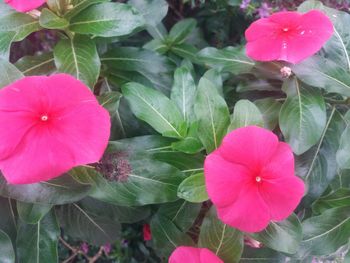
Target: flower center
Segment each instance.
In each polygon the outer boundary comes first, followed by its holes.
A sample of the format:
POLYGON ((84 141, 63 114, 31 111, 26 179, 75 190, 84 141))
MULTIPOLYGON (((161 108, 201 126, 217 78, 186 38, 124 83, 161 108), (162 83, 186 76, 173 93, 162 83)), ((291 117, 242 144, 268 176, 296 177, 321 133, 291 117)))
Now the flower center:
POLYGON ((260 183, 262 179, 260 176, 256 176, 255 178, 256 182, 260 183))
POLYGON ((44 122, 48 121, 48 116, 46 115, 42 115, 40 119, 42 119, 40 120, 44 122))
POLYGON ((288 32, 289 30, 289 28, 285 27, 287 28, 283 28, 283 32, 288 32))

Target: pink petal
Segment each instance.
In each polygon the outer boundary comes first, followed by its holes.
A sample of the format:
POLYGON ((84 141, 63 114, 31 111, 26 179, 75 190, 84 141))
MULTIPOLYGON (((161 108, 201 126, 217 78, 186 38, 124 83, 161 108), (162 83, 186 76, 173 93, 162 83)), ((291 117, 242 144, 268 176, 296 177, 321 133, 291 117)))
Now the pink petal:
POLYGON ((329 18, 319 11, 314 10, 304 14, 293 12, 279 12, 272 15, 268 18, 259 19, 253 23, 246 31, 247 47, 246 45, 247 55, 253 59, 260 61, 284 60, 293 63, 297 63, 306 58, 311 56, 321 49, 324 44, 333 35, 333 26, 329 18))
POLYGON ((294 156, 291 148, 288 144, 283 142, 279 142, 278 147, 269 161, 265 166, 262 171, 261 170, 260 176, 265 179, 278 178, 288 176, 293 176, 295 175, 294 164, 294 156))
POLYGON ((52 134, 59 141, 66 146, 66 150, 69 150, 73 156, 76 164, 75 166, 90 163, 97 162, 102 156, 107 146, 110 133, 110 117, 108 112, 101 106, 96 103, 87 102, 76 106, 70 110, 71 111, 53 123, 54 128, 52 134))
POLYGON ((66 172, 75 166, 96 162, 101 158, 108 142, 110 129, 110 118, 108 112, 99 105, 95 97, 89 89, 79 81, 68 75, 60 74, 49 77, 26 77, 0 90, 0 119, 12 125, 8 128, 8 132, 0 130, 0 168, 8 182, 15 184, 21 184, 32 183, 49 180, 66 172), (48 120, 42 121, 43 116, 48 120))
POLYGON ((226 207, 217 207, 218 217, 226 224, 245 232, 257 232, 261 231, 266 228, 269 223, 270 219, 269 208, 264 201, 260 195, 257 187, 253 185, 249 187, 244 187, 242 190, 240 195, 236 201, 232 204, 226 207))
POLYGON ((8 111, 0 111, 0 123, 6 124, 6 128, 1 128, 0 131, 0 159, 4 159, 11 155, 14 152, 21 141, 23 136, 30 130, 33 125, 32 121, 28 117, 26 112, 8 111))
POLYGON ((250 126, 241 128, 235 130, 226 135, 219 149, 220 154, 228 161, 231 162, 244 165, 254 172, 260 172, 260 170, 269 160, 276 150, 278 145, 278 139, 276 135, 270 131, 256 126, 250 126))
POLYGON ((274 41, 271 41, 271 36, 267 35, 265 36, 267 37, 263 37, 255 41, 247 43, 246 48, 247 55, 254 60, 259 61, 268 61, 279 60, 281 55, 283 40, 279 38, 275 38, 274 41))
POLYGON ((26 134, 25 138, 18 147, 15 154, 6 159, 0 160, 0 168, 9 184, 25 184, 34 183, 51 179, 66 172, 74 166, 74 156, 72 156, 70 152, 66 151, 64 145, 53 137, 48 137, 48 130, 32 129, 26 134))
POLYGON ((171 255, 168 262, 171 263, 186 263, 184 262, 193 263, 223 263, 223 261, 217 257, 214 253, 206 248, 196 248, 192 247, 180 246, 175 249, 171 255))
POLYGON ((271 219, 276 221, 280 221, 286 219, 295 209, 301 200, 304 194, 305 189, 303 181, 299 178, 295 176, 284 176, 277 179, 273 179, 262 182, 260 188, 260 193, 263 199, 266 203, 269 208, 271 219))
POLYGON ((61 110, 70 111, 70 108, 82 103, 87 103, 97 104, 96 98, 93 95, 91 91, 87 88, 85 84, 70 75, 66 74, 57 74, 45 79, 45 91, 49 105, 49 107, 57 111, 61 110), (72 92, 72 87, 74 87, 74 92, 72 92), (61 95, 64 94, 64 96, 61 95))
POLYGON ((172 252, 172 253, 169 259, 169 263, 182 263, 187 262, 200 263, 200 257, 198 248, 182 246, 178 247, 172 252))
POLYGON ((309 12, 302 16, 300 29, 296 33, 296 35, 292 37, 288 40, 288 45, 285 54, 278 59, 288 61, 295 64, 313 55, 319 51, 326 42, 333 34, 333 26, 330 20, 322 13, 318 11, 314 10, 309 12))
POLYGON ((240 193, 242 189, 242 185, 246 184, 251 178, 251 173, 248 169, 241 165, 228 162, 220 156, 218 150, 213 152, 206 157, 204 165, 206 188, 209 196, 213 203, 218 206, 226 206, 232 203, 236 200, 240 193))
POLYGON ((248 42, 252 42, 260 39, 263 38, 269 39, 271 37, 275 35, 275 31, 279 29, 279 25, 275 23, 271 23, 270 19, 268 18, 262 18, 252 23, 249 27, 245 32, 245 37, 248 42))
POLYGON ((297 12, 291 11, 280 11, 282 12, 278 12, 271 15, 268 19, 270 22, 278 25, 284 27, 298 26, 300 24, 300 20, 302 16, 302 14, 297 12))
POLYGON ((211 251, 210 250, 205 248, 201 248, 200 251, 200 263, 225 263, 222 260, 211 251))
POLYGON ((46 0, 5 0, 5 2, 16 10, 20 12, 27 12, 37 8, 46 3, 46 0))

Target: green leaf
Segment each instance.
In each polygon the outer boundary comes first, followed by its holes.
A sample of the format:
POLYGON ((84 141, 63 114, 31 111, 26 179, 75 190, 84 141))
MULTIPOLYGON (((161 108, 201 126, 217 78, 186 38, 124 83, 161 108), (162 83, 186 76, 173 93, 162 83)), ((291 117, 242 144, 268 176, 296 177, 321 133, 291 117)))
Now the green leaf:
POLYGON ((156 52, 160 54, 163 54, 167 52, 168 51, 168 47, 167 45, 163 43, 163 40, 157 39, 153 39, 144 45, 143 48, 149 50, 156 52))
POLYGON ((321 196, 331 182, 337 174, 337 167, 335 158, 335 154, 338 148, 340 135, 344 128, 344 123, 340 114, 333 108, 329 115, 328 120, 317 145, 316 145, 309 151, 302 155, 297 157, 296 162, 297 169, 296 174, 304 178, 307 184, 308 188, 307 196, 304 199, 304 204, 308 205, 320 196, 321 196))
POLYGON ((76 201, 81 199, 86 196, 89 192, 91 188, 89 185, 83 185, 78 183, 69 176, 68 175, 64 175, 53 180, 46 182, 42 182, 34 184, 20 185, 13 185, 7 184, 5 179, 1 174, 0 179, 0 195, 24 202, 36 203, 53 204, 62 204, 76 201))
POLYGON ((144 21, 142 16, 136 9, 129 5, 120 3, 102 3, 90 6, 80 13, 71 19, 70 28, 71 31, 82 34, 91 34, 95 36, 108 37, 124 36, 135 32, 144 26, 144 21))
POLYGON ((349 239, 350 223, 350 206, 344 207, 335 208, 324 211, 321 215, 309 218, 302 223, 303 231, 303 240, 300 249, 300 253, 304 254, 319 255, 328 255, 337 251, 339 248, 347 243, 349 239))
POLYGON ((205 78, 202 78, 199 83, 196 97, 194 107, 195 114, 198 121, 198 135, 201 141, 205 147, 208 154, 220 146, 221 141, 225 135, 229 124, 230 119, 229 112, 227 105, 225 101, 219 94, 214 84, 210 81, 205 78))
POLYGON ((255 104, 251 102, 248 100, 239 100, 235 105, 233 113, 231 119, 231 123, 228 129, 230 131, 242 127, 254 125, 255 126, 259 126, 263 127, 264 126, 264 122, 263 117, 260 111, 255 104))
POLYGON ((9 60, 10 50, 12 42, 14 41, 17 34, 15 31, 9 31, 7 32, 0 32, 0 58, 2 58, 6 60, 9 60))
POLYGON ((112 116, 118 111, 120 99, 122 97, 121 93, 112 91, 110 92, 108 92, 101 95, 97 98, 101 106, 102 106, 109 111, 110 115, 112 116))
POLYGON ((1 213, 0 222, 0 230, 4 231, 11 239, 13 243, 15 243, 17 234, 17 219, 18 219, 16 211, 16 202, 13 201, 9 198, 4 198, 0 196, 0 215, 1 213))
MULTIPOLYGON (((243 254, 241 258, 240 263, 279 263, 284 262, 286 261, 286 257, 276 251, 266 248, 252 248, 248 246, 246 246, 245 245, 243 254)), ((297 262, 300 263, 302 262, 297 262)))
POLYGON ((349 97, 350 95, 350 73, 345 70, 345 69, 334 62, 328 59, 323 58, 319 56, 314 56, 302 62, 297 64, 292 67, 293 71, 299 79, 309 85, 320 88, 324 89, 328 92, 334 92, 349 97))
POLYGON ((166 217, 159 215, 157 215, 152 218, 151 225, 152 238, 154 245, 158 252, 162 254, 167 257, 171 254, 171 252, 179 246, 194 246, 194 242, 192 240, 189 236, 178 229, 174 223, 166 217))
POLYGON ((180 184, 178 189, 178 193, 177 193, 179 197, 186 200, 187 201, 195 203, 201 203, 209 199, 206 189, 204 175, 203 173, 198 173, 187 178, 180 184))
POLYGON ((55 46, 54 51, 55 63, 57 67, 58 71, 70 74, 79 80, 83 81, 87 85, 88 85, 92 90, 99 76, 101 64, 97 51, 95 43, 87 37, 83 36, 75 36, 74 39, 63 39, 55 46))
POLYGON ((279 117, 280 128, 286 140, 290 145, 295 153, 299 155, 305 152, 318 142, 322 134, 322 132, 326 124, 326 109, 323 97, 320 91, 311 87, 305 86, 295 78, 286 80, 283 88, 287 94, 287 98, 282 106, 279 117))
POLYGON ((46 8, 44 8, 41 12, 39 22, 42 27, 50 29, 63 29, 69 26, 69 22, 65 19, 58 16, 50 10, 46 8))
POLYGON ((150 86, 150 82, 155 87, 161 91, 168 92, 172 86, 174 65, 169 59, 152 51, 129 47, 118 47, 106 53, 101 60, 110 69, 109 73, 114 74, 118 74, 122 73, 121 78, 128 78, 122 83, 131 82, 138 82, 146 86, 150 86), (141 81, 140 77, 146 80, 141 81))
POLYGON ((295 214, 293 214, 283 221, 279 222, 271 222, 266 229, 261 232, 252 235, 253 238, 261 242, 266 246, 274 250, 290 254, 296 253, 302 239, 302 228, 300 222, 298 218, 295 214))
POLYGON ((116 218, 111 218, 107 217, 105 213, 98 213, 91 209, 87 209, 78 203, 71 204, 59 207, 56 211, 59 219, 60 225, 64 230, 66 234, 75 239, 82 240, 94 245, 101 246, 107 243, 112 243, 116 241, 120 236, 121 225, 116 218))
POLYGON ((51 262, 53 263, 58 262, 58 238, 60 234, 60 230, 58 225, 57 220, 53 212, 51 212, 36 224, 26 224, 22 222, 19 223, 18 233, 17 240, 17 252, 18 262, 25 263, 44 263, 51 262))
POLYGON ((194 119, 193 107, 196 94, 196 86, 193 78, 190 71, 187 67, 180 67, 175 71, 174 78, 174 84, 171 91, 171 100, 174 101, 180 110, 184 119, 188 123, 194 119))
POLYGON ((15 263, 15 254, 13 246, 11 240, 8 235, 4 232, 0 230, 0 262, 3 263, 15 263))
POLYGON ((73 7, 67 11, 64 15, 65 19, 69 19, 73 17, 88 7, 92 5, 105 2, 109 2, 111 0, 71 0, 70 3, 73 7))
POLYGON ((183 138, 186 134, 187 131, 186 124, 183 117, 173 101, 170 100, 163 94, 155 89, 147 88, 137 83, 128 83, 122 87, 123 94, 130 104, 132 112, 140 119, 150 124, 153 128, 164 136, 176 138, 183 138))
POLYGON ((14 82, 15 81, 20 79, 24 77, 22 73, 12 64, 6 60, 1 58, 0 59, 0 89, 14 82))
POLYGON ((350 148, 350 144, 348 139, 350 135, 350 125, 348 119, 347 121, 345 117, 344 120, 346 120, 346 127, 344 131, 342 132, 339 143, 339 147, 336 154, 336 158, 339 168, 344 169, 349 169, 350 167, 350 160, 349 156, 350 148))
POLYGON ((327 41, 323 47, 327 57, 334 61, 338 65, 345 69, 348 73, 350 70, 350 38, 347 25, 350 23, 350 16, 348 13, 340 11, 323 6, 322 11, 328 15, 332 21, 334 26, 334 33, 330 40, 327 41))
POLYGON ((1 3, 0 9, 2 9, 3 13, 0 13, 0 24, 1 26, 0 31, 0 35, 5 32, 16 32, 16 35, 13 40, 16 41, 21 41, 30 34, 41 29, 38 20, 29 15, 25 13, 16 12, 16 11, 12 9, 8 10, 8 7, 4 7, 5 3, 1 3))
POLYGON ((108 181, 94 170, 82 167, 73 169, 70 173, 76 178, 93 185, 93 190, 90 195, 96 199, 117 205, 128 206, 136 206, 169 202, 178 200, 177 193, 177 188, 184 178, 183 174, 177 169, 167 164, 150 158, 142 153, 129 157, 127 152, 120 152, 117 159, 106 164, 109 170, 105 171, 101 171, 105 177, 110 179, 108 181))
POLYGON ((243 249, 243 234, 239 231, 224 224, 217 218, 216 211, 212 207, 204 219, 201 229, 199 237, 199 247, 203 247, 207 248, 217 255, 221 259, 226 263, 234 263, 239 262, 243 249))
POLYGON ((194 46, 190 44, 184 43, 180 44, 178 44, 170 46, 170 51, 176 55, 184 59, 188 59, 190 61, 194 63, 198 63, 197 55, 198 51, 198 49, 194 46))
POLYGON ((164 0, 130 0, 128 3, 137 9, 142 15, 145 21, 147 30, 154 39, 159 40, 157 39, 163 40, 167 32, 165 28, 161 23, 161 22, 168 13, 168 3, 164 0))
POLYGON ((204 155, 200 153, 196 154, 187 154, 175 151, 174 151, 163 149, 163 150, 155 152, 152 153, 152 156, 159 161, 167 163, 177 168, 183 172, 185 173, 192 174, 192 175, 198 172, 199 171, 203 171, 203 165, 205 157, 204 155))
POLYGON ((182 232, 186 232, 191 228, 195 221, 201 209, 201 204, 199 204, 191 203, 185 200, 178 200, 178 201, 161 205, 157 213, 162 216, 166 217, 178 227, 182 232))
POLYGON ((341 188, 336 191, 329 194, 320 198, 313 203, 312 208, 313 212, 316 214, 320 214, 324 212, 324 211, 328 209, 342 207, 349 206, 350 202, 350 189, 348 188, 341 188))
POLYGON ((147 206, 140 207, 122 206, 118 206, 103 202, 90 197, 87 197, 80 201, 79 202, 79 206, 84 210, 95 215, 103 216, 111 220, 115 220, 121 223, 126 223, 130 224, 138 222, 144 220, 150 216, 150 208, 147 206))
POLYGON ((190 128, 188 136, 182 140, 171 144, 172 149, 189 154, 194 154, 199 152, 203 150, 203 146, 201 142, 197 137, 197 127, 193 128, 194 125, 193 124, 190 128))
POLYGON ((34 56, 25 56, 18 60, 15 64, 15 65, 23 74, 27 76, 38 75, 49 75, 56 71, 56 67, 54 61, 53 53, 51 52, 47 52, 49 53, 44 53, 38 54, 34 56))
POLYGON ((197 21, 196 20, 192 18, 187 18, 189 19, 184 19, 175 24, 171 29, 167 38, 167 42, 169 42, 172 44, 179 44, 183 43, 186 39, 192 32, 196 26, 197 25, 197 21))
POLYGON ((129 4, 136 8, 143 16, 146 22, 146 24, 154 26, 158 25, 168 13, 168 5, 166 1, 164 0, 129 0, 129 4))
POLYGON ((17 201, 17 209, 20 219, 24 222, 28 224, 36 224, 51 210, 52 206, 53 205, 47 204, 34 204, 17 201))
POLYGON ((171 148, 171 144, 174 139, 163 137, 159 135, 147 135, 143 136, 139 136, 131 138, 128 138, 116 141, 110 141, 109 144, 109 151, 111 152, 116 151, 120 151, 125 150, 135 152, 141 152, 145 151, 150 152, 156 152, 161 150, 165 150, 171 148))
POLYGON ((259 109, 264 121, 264 127, 268 129, 273 130, 277 126, 278 122, 279 115, 282 104, 274 99, 272 98, 263 98, 265 99, 261 99, 254 101, 254 103, 258 108, 259 109))
POLYGON ((220 50, 212 47, 209 47, 202 50, 198 53, 198 60, 202 63, 208 66, 236 74, 246 73, 250 71, 254 65, 254 62, 248 58, 245 54, 245 50, 241 47, 228 47, 220 50))

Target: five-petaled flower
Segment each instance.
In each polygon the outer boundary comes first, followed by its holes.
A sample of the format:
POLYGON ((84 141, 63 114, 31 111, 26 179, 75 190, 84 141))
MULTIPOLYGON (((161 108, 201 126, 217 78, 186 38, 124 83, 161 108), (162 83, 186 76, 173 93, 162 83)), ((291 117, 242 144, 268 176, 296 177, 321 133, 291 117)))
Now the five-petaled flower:
POLYGON ((175 249, 172 253, 169 259, 169 263, 182 263, 186 262, 193 263, 223 263, 223 261, 211 251, 206 248, 198 248, 192 247, 180 246, 175 249))
POLYGON ((267 18, 262 18, 252 23, 245 33, 247 43, 246 47, 248 56, 254 60, 263 61, 267 61, 280 60, 292 63, 297 63, 311 56, 320 50, 325 43, 332 35, 334 30, 332 23, 329 18, 320 11, 313 10, 304 14, 287 11, 275 13, 267 18))
POLYGON ((75 166, 97 162, 102 156, 107 146, 110 133, 110 117, 107 111, 99 105, 93 93, 81 82, 66 74, 59 74, 48 77, 42 76, 26 77, 7 86, 0 90, 0 122, 4 125, 0 132, 0 169, 8 182, 12 184, 23 184, 34 183, 51 179, 61 175, 75 166))
POLYGON ((234 130, 225 137, 220 147, 206 157, 204 168, 206 187, 209 196, 218 211, 218 217, 225 223, 242 231, 249 232, 258 232, 267 227, 270 221, 281 221, 288 217, 298 205, 304 193, 304 182, 294 174, 294 156, 288 144, 279 141, 276 135, 265 129, 254 126, 249 126, 234 130))
POLYGON ((5 4, 6 3, 19 12, 27 12, 37 8, 46 3, 46 0, 4 0, 5 4))

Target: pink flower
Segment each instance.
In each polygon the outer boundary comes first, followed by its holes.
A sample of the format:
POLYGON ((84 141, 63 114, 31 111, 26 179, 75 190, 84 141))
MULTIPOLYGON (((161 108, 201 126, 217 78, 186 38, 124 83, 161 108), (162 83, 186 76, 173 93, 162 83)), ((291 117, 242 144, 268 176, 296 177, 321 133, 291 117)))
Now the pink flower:
POLYGON ((153 238, 152 237, 150 226, 149 224, 144 224, 143 227, 143 237, 144 241, 149 241, 153 238))
POLYGON ((221 259, 217 257, 214 253, 209 250, 205 248, 199 248, 180 246, 175 249, 172 253, 170 257, 168 262, 171 263, 186 263, 184 262, 193 263, 224 263, 221 259))
POLYGON ((107 145, 110 133, 110 118, 108 113, 103 107, 99 105, 93 93, 81 82, 66 74, 59 74, 48 77, 40 76, 26 77, 0 90, 0 121, 3 125, 0 131, 0 169, 8 182, 12 184, 23 184, 34 183, 51 179, 61 175, 75 166, 97 162, 102 156, 107 145))
POLYGON ((250 126, 237 129, 229 133, 224 139, 220 147, 215 151, 207 156, 205 161, 204 168, 206 187, 208 193, 213 203, 217 207, 218 216, 223 222, 242 231, 249 232, 257 232, 262 230, 268 225, 271 220, 275 221, 279 221, 283 220, 289 216, 297 206, 304 194, 304 182, 294 174, 294 157, 289 145, 283 142, 279 142, 277 136, 270 131, 254 126, 250 126))
POLYGON ((328 17, 319 11, 313 10, 305 14, 295 12, 279 12, 272 15, 267 18, 262 18, 252 23, 245 33, 247 43, 246 47, 248 56, 254 60, 263 61, 283 60, 292 63, 297 63, 311 56, 321 49, 324 44, 333 35, 333 27, 332 23, 328 17))
POLYGON ((46 3, 46 0, 4 0, 5 4, 6 3, 19 12, 27 12, 37 8, 46 3))

